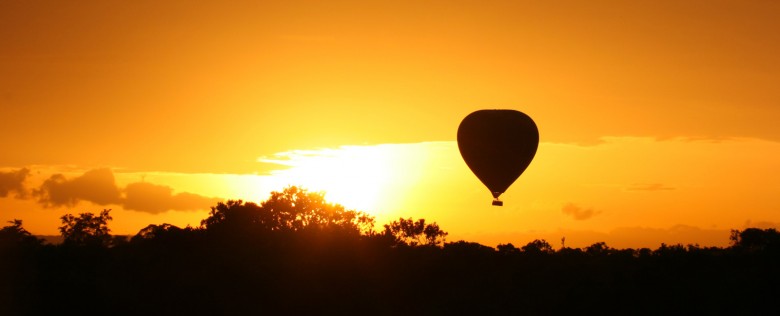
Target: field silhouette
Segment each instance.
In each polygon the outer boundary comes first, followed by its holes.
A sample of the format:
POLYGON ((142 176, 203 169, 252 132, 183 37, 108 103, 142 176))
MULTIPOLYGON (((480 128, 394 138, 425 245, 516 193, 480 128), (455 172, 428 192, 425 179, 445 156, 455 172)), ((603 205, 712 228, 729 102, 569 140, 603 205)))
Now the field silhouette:
POLYGON ((259 204, 233 200, 215 205, 198 227, 179 227, 165 223, 149 225, 130 238, 109 234, 110 211, 61 216, 62 244, 45 243, 25 230, 21 220, 12 220, 0 232, 0 315, 104 314, 115 315, 499 315, 604 314, 650 315, 673 314, 718 315, 722 314, 763 315, 776 312, 776 300, 780 291, 780 235, 775 229, 732 230, 730 247, 701 247, 694 245, 662 245, 656 249, 614 249, 602 242, 583 248, 553 248, 546 240, 535 240, 521 247, 504 243, 495 248, 468 241, 446 242, 447 233, 434 222, 407 217, 378 227, 372 216, 326 202, 321 194, 290 186, 259 204))

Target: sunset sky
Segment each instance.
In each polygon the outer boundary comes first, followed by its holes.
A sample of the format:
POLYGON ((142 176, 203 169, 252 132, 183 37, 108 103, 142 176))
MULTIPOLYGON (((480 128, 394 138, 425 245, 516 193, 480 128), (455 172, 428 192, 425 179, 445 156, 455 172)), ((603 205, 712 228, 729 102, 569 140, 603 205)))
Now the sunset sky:
POLYGON ((509 242, 519 246, 541 237, 557 248, 566 236, 566 246, 583 247, 602 240, 612 247, 658 247, 662 242, 726 247, 730 229, 780 227, 780 1, 149 1, 85 0, 81 1, 3 0, 0 9, 0 222, 19 218, 34 235, 57 235, 60 215, 112 209, 114 234, 134 234, 149 224, 198 225, 215 203, 233 198, 259 202, 290 184, 326 192, 326 199, 373 214, 380 225, 401 217, 426 218, 449 232, 448 241, 465 240, 492 246, 509 242), (462 161, 455 141, 458 124, 468 113, 485 108, 515 109, 530 115, 539 127, 540 145, 533 163, 502 197, 504 207, 491 206, 491 195, 462 161))

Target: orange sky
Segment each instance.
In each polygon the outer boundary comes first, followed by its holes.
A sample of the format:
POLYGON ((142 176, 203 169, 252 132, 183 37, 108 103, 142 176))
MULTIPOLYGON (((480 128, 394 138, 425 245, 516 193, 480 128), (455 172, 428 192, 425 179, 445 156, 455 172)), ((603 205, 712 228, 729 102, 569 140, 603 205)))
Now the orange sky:
POLYGON ((293 183, 328 192, 332 200, 376 214, 380 224, 403 215, 438 221, 454 240, 465 239, 493 246, 499 242, 522 244, 533 238, 546 238, 557 247, 564 235, 568 246, 583 246, 602 240, 616 247, 657 247, 662 242, 726 245, 729 229, 751 226, 777 227, 780 222, 780 128, 780 90, 775 87, 780 80, 780 4, 774 1, 487 1, 186 1, 0 1, 0 220, 21 219, 34 234, 55 234, 61 214, 114 208, 113 232, 131 234, 150 223, 198 224, 214 201, 231 198, 264 200, 269 192, 293 183), (490 207, 490 195, 462 162, 454 140, 460 119, 481 108, 513 108, 529 114, 540 128, 540 150, 527 171, 504 195, 504 208, 490 207))

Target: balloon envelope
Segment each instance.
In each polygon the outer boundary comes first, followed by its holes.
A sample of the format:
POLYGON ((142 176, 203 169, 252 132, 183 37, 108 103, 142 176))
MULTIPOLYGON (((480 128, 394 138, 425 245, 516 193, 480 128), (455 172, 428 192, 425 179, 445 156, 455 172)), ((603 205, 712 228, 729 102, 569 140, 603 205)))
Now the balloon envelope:
POLYGON ((516 110, 478 110, 465 117, 458 128, 457 137, 458 146, 464 161, 481 182, 489 189, 495 199, 493 205, 503 205, 498 199, 526 169, 534 157, 538 147, 539 137, 537 126, 529 116, 516 110))

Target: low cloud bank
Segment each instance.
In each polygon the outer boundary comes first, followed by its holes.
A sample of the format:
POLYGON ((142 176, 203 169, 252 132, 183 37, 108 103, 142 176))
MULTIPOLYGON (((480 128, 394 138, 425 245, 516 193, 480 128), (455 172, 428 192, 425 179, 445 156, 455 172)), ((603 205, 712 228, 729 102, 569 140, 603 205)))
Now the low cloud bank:
POLYGON ((195 194, 185 192, 174 194, 171 187, 142 182, 130 183, 124 190, 125 196, 123 203, 123 207, 128 210, 131 210, 154 213, 160 213, 169 210, 187 211, 200 210, 215 204, 222 199, 210 198, 195 194))
POLYGON ((12 195, 22 199, 33 199, 44 207, 73 207, 82 202, 89 202, 100 206, 117 205, 124 209, 155 214, 171 210, 180 211, 187 211, 202 210, 214 205, 223 199, 207 197, 187 192, 174 193, 173 187, 144 182, 129 183, 125 188, 118 187, 113 171, 107 168, 95 169, 87 171, 81 175, 69 178, 62 174, 55 174, 44 180, 40 186, 31 190, 24 185, 31 172, 27 167, 16 171, 0 172, 0 197, 7 197, 12 195))

